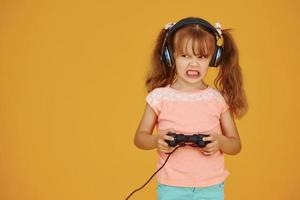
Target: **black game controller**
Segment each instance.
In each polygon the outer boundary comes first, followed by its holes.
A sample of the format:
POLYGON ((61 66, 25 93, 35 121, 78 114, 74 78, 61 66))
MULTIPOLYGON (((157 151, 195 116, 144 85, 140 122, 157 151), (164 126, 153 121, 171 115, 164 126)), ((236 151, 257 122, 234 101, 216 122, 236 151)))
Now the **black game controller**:
POLYGON ((203 141, 204 136, 205 137, 207 137, 210 135, 202 134, 196 134, 190 135, 178 134, 174 132, 168 132, 167 135, 173 137, 174 139, 173 141, 169 140, 165 140, 168 144, 170 147, 174 147, 178 145, 182 145, 189 144, 192 146, 199 147, 203 148, 204 147, 209 143, 212 141, 203 141))

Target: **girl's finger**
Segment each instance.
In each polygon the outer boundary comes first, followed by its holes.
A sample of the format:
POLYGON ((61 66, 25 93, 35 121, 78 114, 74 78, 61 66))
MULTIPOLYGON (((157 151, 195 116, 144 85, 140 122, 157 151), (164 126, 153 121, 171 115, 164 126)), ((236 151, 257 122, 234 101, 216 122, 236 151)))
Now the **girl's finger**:
POLYGON ((163 146, 166 146, 167 148, 168 144, 164 139, 161 140, 159 140, 158 143, 163 146))
POLYGON ((213 150, 210 148, 209 149, 205 149, 204 152, 209 153, 213 150))
POLYGON ((173 137, 166 135, 164 135, 163 138, 164 140, 168 140, 173 141, 175 139, 173 137))
POLYGON ((158 149, 160 150, 158 151, 166 153, 167 151, 167 149, 162 147, 158 149))
POLYGON ((214 146, 212 145, 214 144, 210 143, 208 144, 203 148, 206 150, 214 146))
POLYGON ((210 136, 206 137, 203 137, 203 141, 214 141, 214 137, 210 136))
POLYGON ((205 152, 212 152, 216 150, 215 146, 213 145, 209 146, 207 145, 204 149, 205 152))
POLYGON ((215 146, 216 146, 216 142, 215 141, 211 141, 213 142, 207 144, 205 147, 206 148, 211 148, 215 146))
POLYGON ((217 151, 214 149, 208 152, 207 153, 206 151, 207 155, 212 155, 216 153, 217 151))
POLYGON ((210 155, 209 152, 204 151, 202 152, 205 156, 209 156, 210 155))

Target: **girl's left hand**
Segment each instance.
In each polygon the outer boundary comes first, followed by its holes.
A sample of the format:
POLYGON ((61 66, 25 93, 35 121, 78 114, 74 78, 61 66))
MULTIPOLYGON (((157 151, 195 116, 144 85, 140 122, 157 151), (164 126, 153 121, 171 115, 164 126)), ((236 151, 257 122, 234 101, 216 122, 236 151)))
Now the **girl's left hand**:
POLYGON ((221 135, 223 134, 212 133, 207 137, 203 137, 203 141, 212 141, 203 148, 202 149, 202 153, 207 156, 213 155, 214 154, 220 150, 225 136, 221 135))

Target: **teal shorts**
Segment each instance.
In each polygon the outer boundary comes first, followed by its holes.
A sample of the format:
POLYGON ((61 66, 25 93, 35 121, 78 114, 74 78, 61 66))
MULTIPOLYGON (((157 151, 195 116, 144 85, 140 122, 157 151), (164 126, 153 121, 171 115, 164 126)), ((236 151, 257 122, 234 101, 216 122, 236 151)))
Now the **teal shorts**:
POLYGON ((158 182, 157 190, 158 200, 224 200, 224 183, 219 183, 221 184, 214 185, 207 187, 179 187, 171 186, 160 184, 158 182))

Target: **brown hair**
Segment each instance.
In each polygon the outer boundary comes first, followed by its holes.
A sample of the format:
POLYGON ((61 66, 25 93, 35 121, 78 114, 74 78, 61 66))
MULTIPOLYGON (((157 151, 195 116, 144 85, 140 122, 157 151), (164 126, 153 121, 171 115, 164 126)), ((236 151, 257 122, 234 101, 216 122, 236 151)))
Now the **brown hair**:
MULTIPOLYGON (((219 73, 214 81, 215 87, 221 92, 230 108, 231 113, 236 117, 239 118, 246 114, 248 108, 246 95, 243 86, 243 81, 241 68, 239 64, 238 50, 233 38, 229 32, 233 29, 222 29, 222 33, 224 42, 224 48, 221 59, 219 73)), ((181 52, 185 51, 186 43, 191 39, 193 43, 193 51, 196 56, 195 48, 198 52, 197 54, 204 56, 212 55, 215 50, 216 44, 215 46, 216 41, 215 37, 201 26, 193 24, 194 25, 188 25, 178 30, 170 39, 171 43, 171 48, 175 50, 172 52, 181 52)), ((172 68, 164 66, 160 59, 163 42, 166 34, 166 30, 162 29, 159 34, 152 55, 151 64, 151 68, 147 76, 146 83, 146 87, 149 92, 156 88, 166 86, 174 81, 176 74, 176 68, 172 66, 172 68)))

